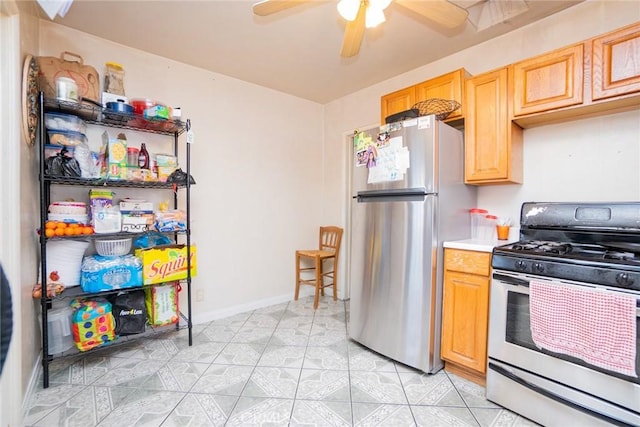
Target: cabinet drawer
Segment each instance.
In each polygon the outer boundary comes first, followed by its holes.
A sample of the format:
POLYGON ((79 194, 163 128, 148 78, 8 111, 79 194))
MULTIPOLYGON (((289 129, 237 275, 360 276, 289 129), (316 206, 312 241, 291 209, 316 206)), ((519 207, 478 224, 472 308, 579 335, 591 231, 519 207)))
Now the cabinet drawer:
POLYGON ((486 276, 490 276, 491 253, 451 249, 445 249, 444 264, 445 270, 455 271, 486 276))

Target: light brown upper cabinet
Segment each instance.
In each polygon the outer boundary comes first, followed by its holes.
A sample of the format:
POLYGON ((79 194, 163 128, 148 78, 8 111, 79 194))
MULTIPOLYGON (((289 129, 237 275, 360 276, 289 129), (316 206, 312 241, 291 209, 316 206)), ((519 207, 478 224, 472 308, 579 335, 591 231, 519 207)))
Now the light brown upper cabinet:
POLYGON ((592 97, 594 101, 612 97, 624 95, 640 91, 640 22, 594 39, 592 41, 593 69, 592 82, 592 97))
POLYGON ((528 127, 623 111, 640 106, 640 22, 588 40, 580 44, 561 49, 513 64, 513 89, 514 119, 521 127, 528 127))
POLYGON ((471 76, 463 68, 421 83, 415 86, 416 90, 416 103, 422 101, 430 99, 436 99, 454 100, 460 103, 461 107, 450 114, 445 121, 452 121, 463 117, 464 83, 466 78, 471 76))
POLYGON ((384 124, 387 117, 393 114, 408 110, 415 104, 415 87, 411 86, 382 96, 381 101, 381 123, 384 124))
POLYGON ((509 83, 509 76, 508 67, 468 78, 465 87, 465 183, 474 184, 522 183, 522 129, 512 121, 512 114, 510 110, 509 83))
POLYGON ((513 104, 515 117, 527 114, 536 113, 559 108, 583 104, 583 65, 584 49, 583 44, 578 44, 519 62, 513 64, 513 104))
MULTIPOLYGON (((435 98, 450 100, 454 100, 463 105, 464 97, 464 80, 470 75, 463 69, 459 69, 454 71, 409 87, 381 96, 381 123, 384 123, 387 116, 407 110, 413 107, 417 102, 435 98)), ((463 117, 463 107, 453 112, 445 121, 450 121, 457 120, 463 117)))

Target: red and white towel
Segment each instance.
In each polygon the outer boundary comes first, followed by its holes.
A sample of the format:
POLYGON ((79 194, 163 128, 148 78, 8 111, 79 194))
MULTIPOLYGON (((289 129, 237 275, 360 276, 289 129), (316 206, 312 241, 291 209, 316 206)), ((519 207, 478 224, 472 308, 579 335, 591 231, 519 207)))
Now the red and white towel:
POLYGON ((533 341, 538 347, 579 358, 590 364, 615 372, 630 376, 638 377, 635 369, 636 349, 636 298, 630 295, 623 295, 607 291, 539 281, 530 281, 530 322, 533 341))

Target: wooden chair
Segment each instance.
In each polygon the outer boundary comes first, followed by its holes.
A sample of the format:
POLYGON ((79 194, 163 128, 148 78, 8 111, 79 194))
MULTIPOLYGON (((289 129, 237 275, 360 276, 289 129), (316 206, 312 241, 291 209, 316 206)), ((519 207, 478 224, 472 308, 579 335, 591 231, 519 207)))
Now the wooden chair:
POLYGON ((301 284, 315 286, 314 309, 317 309, 320 295, 324 295, 324 288, 333 286, 333 300, 337 301, 337 279, 339 254, 343 232, 342 228, 334 226, 322 226, 319 232, 319 248, 316 250, 296 250, 296 277, 295 300, 298 300, 300 287, 301 284), (324 262, 328 260, 332 260, 332 265, 329 271, 325 270, 324 262), (309 259, 313 261, 313 267, 304 267, 300 264, 309 262, 309 259), (308 277, 310 272, 314 272, 313 278, 302 278, 301 273, 308 277))

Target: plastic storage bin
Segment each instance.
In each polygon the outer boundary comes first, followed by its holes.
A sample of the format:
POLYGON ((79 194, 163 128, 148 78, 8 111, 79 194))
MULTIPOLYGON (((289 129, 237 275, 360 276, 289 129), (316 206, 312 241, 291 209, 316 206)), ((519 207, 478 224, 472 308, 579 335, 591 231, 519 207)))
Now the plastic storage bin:
POLYGON ((50 112, 45 112, 45 126, 47 130, 70 131, 85 134, 86 132, 86 123, 76 115, 50 112))
POLYGON ((49 144, 54 145, 75 146, 88 141, 85 135, 79 132, 71 131, 55 130, 48 130, 49 144))
POLYGON ((73 348, 74 344, 71 327, 71 322, 73 311, 72 307, 62 307, 64 308, 55 309, 48 311, 47 315, 48 333, 48 352, 52 355, 58 354, 73 348))

